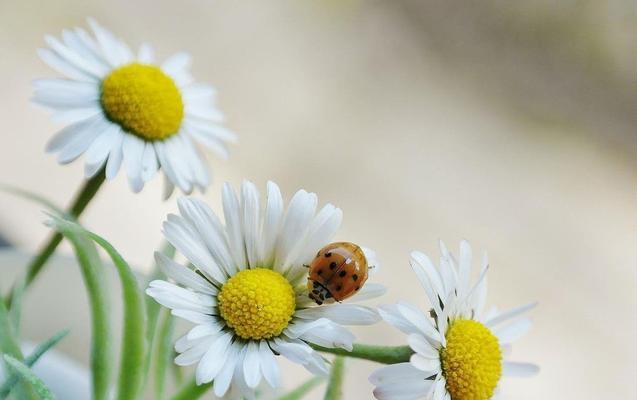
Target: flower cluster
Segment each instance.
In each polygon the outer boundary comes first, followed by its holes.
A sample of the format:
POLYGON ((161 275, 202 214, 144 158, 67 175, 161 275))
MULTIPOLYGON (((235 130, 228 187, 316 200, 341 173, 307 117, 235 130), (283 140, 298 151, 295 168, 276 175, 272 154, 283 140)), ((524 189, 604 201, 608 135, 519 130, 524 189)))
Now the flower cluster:
MULTIPOLYGON (((255 184, 245 180, 237 192, 227 183, 222 190, 222 215, 217 215, 204 201, 189 197, 177 199, 179 213, 168 215, 162 227, 165 240, 186 259, 181 263, 165 252, 155 252, 155 279, 140 284, 124 259, 106 240, 75 222, 104 180, 115 177, 124 164, 132 192, 139 192, 161 170, 165 176, 165 198, 177 187, 189 195, 195 187, 203 191, 211 183, 200 145, 227 158, 226 144, 237 137, 221 125, 224 117, 214 106, 214 88, 195 83, 189 71, 190 57, 182 52, 157 65, 151 46, 143 44, 136 53, 92 19, 88 20, 92 34, 81 28, 65 30, 61 39, 46 36, 47 47, 39 51, 42 60, 65 77, 35 81, 34 102, 53 110, 53 118, 68 125, 50 139, 46 151, 58 153, 58 161, 64 165, 84 155, 87 184, 67 212, 53 208, 50 224, 57 232, 28 267, 25 279, 6 301, 18 303, 25 287, 34 280, 64 236, 74 247, 87 287, 93 315, 93 399, 112 398, 112 341, 99 260, 94 244, 101 246, 113 261, 122 282, 125 312, 120 372, 116 398, 141 399, 153 350, 168 355, 175 316, 192 324, 187 332, 174 341, 175 365, 195 366, 193 380, 175 398, 195 398, 209 388, 219 397, 257 399, 259 387, 279 388, 281 381, 280 357, 296 363, 315 375, 331 376, 326 398, 337 400, 343 370, 342 357, 354 357, 386 363, 369 377, 376 399, 487 400, 496 397, 502 376, 532 376, 539 369, 533 364, 508 361, 511 345, 532 326, 525 314, 535 306, 531 304, 503 312, 486 308, 488 264, 486 254, 477 275, 473 273, 471 246, 463 240, 457 259, 440 241, 440 262, 436 266, 427 255, 416 251, 411 254, 411 265, 428 298, 430 309, 424 312, 406 302, 376 307, 359 303, 382 296, 387 288, 368 277, 379 270, 375 251, 350 242, 336 240, 344 212, 330 203, 319 207, 318 195, 300 189, 286 202, 277 183, 267 182, 263 197, 255 184), (374 324, 383 320, 407 335, 405 346, 358 345, 347 326, 374 324), (160 305, 166 308, 162 327, 157 322, 160 305), (335 354, 334 362, 325 355, 335 354)), ((54 397, 30 368, 40 355, 24 357, 16 343, 17 322, 8 320, 5 302, 0 302, 0 348, 13 375, 0 388, 1 398, 15 389, 19 397, 33 389, 45 398, 54 397), (13 388, 21 376, 23 386, 13 388)), ((163 395, 162 357, 158 357, 156 398, 163 395)), ((42 346, 39 355, 53 346, 58 338, 42 346)))

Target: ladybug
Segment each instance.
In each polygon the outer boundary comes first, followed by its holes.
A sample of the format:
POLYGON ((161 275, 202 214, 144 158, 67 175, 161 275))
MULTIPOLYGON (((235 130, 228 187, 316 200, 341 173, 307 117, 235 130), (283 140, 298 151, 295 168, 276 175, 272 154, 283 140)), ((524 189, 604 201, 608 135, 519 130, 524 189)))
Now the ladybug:
POLYGON ((342 301, 354 295, 362 286, 368 278, 368 264, 364 252, 358 245, 348 242, 336 242, 327 245, 319 251, 309 267, 309 273, 307 286, 309 293, 309 297, 320 306, 325 302, 342 301))

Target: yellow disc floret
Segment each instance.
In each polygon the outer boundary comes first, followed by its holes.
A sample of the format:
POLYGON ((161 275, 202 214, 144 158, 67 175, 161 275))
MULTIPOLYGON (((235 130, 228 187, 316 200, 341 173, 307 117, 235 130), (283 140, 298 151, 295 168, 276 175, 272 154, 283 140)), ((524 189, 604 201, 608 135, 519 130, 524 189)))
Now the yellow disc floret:
POLYGON ((180 126, 183 118, 184 110, 181 94, 174 81, 159 68, 155 66, 137 63, 133 63, 115 69, 103 79, 101 90, 101 104, 108 118, 122 126, 125 130, 146 140, 162 140, 176 133, 180 126))
POLYGON ((498 340, 489 329, 479 322, 472 320, 455 320, 450 325, 445 336, 447 342, 446 347, 441 350, 442 368, 446 383, 447 390, 453 400, 486 400, 491 398, 502 373, 502 356, 498 340))
POLYGON ((257 340, 277 336, 287 327, 296 307, 294 290, 288 280, 279 273, 269 269, 257 268, 239 272, 224 284, 218 296, 219 309, 222 317, 240 338, 257 340))

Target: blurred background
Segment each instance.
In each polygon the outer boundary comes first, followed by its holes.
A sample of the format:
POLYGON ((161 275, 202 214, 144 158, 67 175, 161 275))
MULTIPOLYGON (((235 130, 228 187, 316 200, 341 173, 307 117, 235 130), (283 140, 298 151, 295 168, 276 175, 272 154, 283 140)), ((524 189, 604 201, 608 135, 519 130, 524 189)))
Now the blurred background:
MULTIPOLYGON (((65 206, 83 179, 82 162, 62 167, 42 151, 46 142, 60 127, 49 121, 47 113, 29 103, 32 79, 56 75, 35 56, 45 34, 59 35, 63 28, 86 24, 85 17, 91 15, 134 47, 148 40, 162 57, 183 49, 193 54, 195 77, 219 88, 219 105, 240 140, 227 163, 211 158, 215 184, 202 196, 219 212, 221 183, 250 179, 264 190, 267 179, 277 181, 288 198, 300 187, 318 193, 321 203, 332 202, 344 210, 344 224, 338 236, 376 249, 384 267, 375 278, 391 288, 382 302, 406 300, 426 308, 425 297, 408 265, 408 253, 415 248, 437 257, 439 237, 455 249, 462 238, 470 240, 476 254, 488 249, 491 261, 489 302, 505 309, 537 299, 541 305, 533 312, 534 331, 515 345, 513 359, 540 363, 541 375, 531 380, 504 380, 501 388, 506 399, 632 398, 634 393, 637 271, 637 5, 631 1, 539 0, 512 2, 503 0, 463 1, 438 0, 270 2, 189 1, 0 1, 0 114, 1 120, 0 181, 38 192, 65 206)), ((131 194, 124 175, 105 187, 82 218, 85 224, 111 241, 140 271, 147 270, 161 238, 160 227, 166 214, 176 209, 175 198, 161 202, 161 180, 156 179, 138 195, 131 194)), ((38 341, 69 325, 73 332, 59 347, 81 363, 87 364, 89 333, 85 295, 77 269, 52 266, 36 284, 26 306, 25 337, 38 341)), ((40 207, 6 195, 0 195, 0 236, 23 251, 34 251, 47 235, 40 207)), ((372 398, 367 376, 377 365, 350 360, 345 399, 372 398)), ((360 342, 400 344, 405 338, 385 324, 357 330, 360 342)), ((293 387, 307 374, 284 362, 285 387, 293 387)), ((5 290, 19 265, 0 266, 0 282, 5 290)), ((322 398, 322 389, 317 389, 311 398, 322 398)))

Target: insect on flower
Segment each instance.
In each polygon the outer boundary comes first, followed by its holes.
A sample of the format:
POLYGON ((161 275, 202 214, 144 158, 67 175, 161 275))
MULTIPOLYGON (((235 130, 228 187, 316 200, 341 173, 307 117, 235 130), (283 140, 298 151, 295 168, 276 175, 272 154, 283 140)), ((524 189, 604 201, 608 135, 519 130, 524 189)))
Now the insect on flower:
POLYGON ((309 267, 308 285, 309 297, 320 306, 325 302, 342 301, 354 295, 364 284, 368 277, 368 270, 375 267, 368 264, 368 260, 362 248, 352 242, 337 242, 326 245, 319 251, 309 267))

